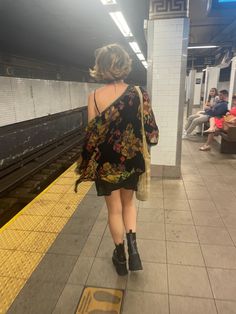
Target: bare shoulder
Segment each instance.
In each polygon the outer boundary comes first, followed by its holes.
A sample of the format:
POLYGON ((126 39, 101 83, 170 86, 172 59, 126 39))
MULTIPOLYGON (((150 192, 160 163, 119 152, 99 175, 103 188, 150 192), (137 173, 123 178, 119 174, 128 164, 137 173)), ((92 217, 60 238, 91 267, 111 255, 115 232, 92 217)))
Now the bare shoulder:
POLYGON ((101 86, 103 87, 100 87, 96 89, 89 93, 91 94, 88 95, 88 99, 92 101, 94 100, 94 95, 96 92, 96 95, 99 94, 105 90, 105 86, 101 86))
POLYGON ((91 92, 90 93, 88 96, 88 99, 90 99, 94 98, 94 91, 93 91, 91 92))
POLYGON ((94 91, 92 92, 88 95, 88 106, 89 106, 94 103, 94 91))
POLYGON ((93 96, 96 91, 96 94, 100 94, 107 90, 107 86, 105 85, 102 86, 98 88, 94 91, 93 90, 92 94, 93 96))

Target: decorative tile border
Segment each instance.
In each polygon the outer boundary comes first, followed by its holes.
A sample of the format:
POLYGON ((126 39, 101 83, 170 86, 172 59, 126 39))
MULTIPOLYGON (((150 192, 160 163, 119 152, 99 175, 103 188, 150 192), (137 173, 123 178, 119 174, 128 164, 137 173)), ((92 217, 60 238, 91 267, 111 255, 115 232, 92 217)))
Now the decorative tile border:
POLYGON ((188 0, 151 0, 150 3, 150 14, 149 18, 152 19, 161 19, 178 18, 182 18, 187 16, 188 12, 188 0))

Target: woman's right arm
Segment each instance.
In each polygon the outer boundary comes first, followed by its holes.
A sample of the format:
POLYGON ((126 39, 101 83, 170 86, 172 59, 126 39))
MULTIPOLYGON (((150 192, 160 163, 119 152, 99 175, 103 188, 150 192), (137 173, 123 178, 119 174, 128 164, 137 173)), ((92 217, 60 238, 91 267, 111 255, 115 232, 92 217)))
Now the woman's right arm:
POLYGON ((203 108, 205 110, 206 109, 210 109, 211 107, 211 105, 207 100, 203 108))
POLYGON ((88 122, 89 122, 96 117, 96 114, 94 100, 94 93, 91 93, 88 97, 88 122))

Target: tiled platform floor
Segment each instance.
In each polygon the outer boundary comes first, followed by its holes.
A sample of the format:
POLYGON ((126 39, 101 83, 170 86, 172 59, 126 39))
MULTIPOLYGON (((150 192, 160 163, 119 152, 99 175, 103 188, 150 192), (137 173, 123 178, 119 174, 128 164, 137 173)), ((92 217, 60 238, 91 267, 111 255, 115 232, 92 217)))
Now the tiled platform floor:
POLYGON ((152 196, 149 202, 138 204, 138 242, 145 270, 122 278, 117 276, 111 263, 111 255, 113 247, 107 226, 106 211, 101 199, 97 200, 92 189, 80 206, 44 257, 10 308, 9 313, 21 314, 34 313, 72 314, 75 310, 82 290, 85 285, 126 289, 122 314, 236 314, 236 160, 234 156, 220 155, 217 151, 205 152, 198 151, 199 143, 184 140, 183 149, 182 180, 152 180, 152 196))

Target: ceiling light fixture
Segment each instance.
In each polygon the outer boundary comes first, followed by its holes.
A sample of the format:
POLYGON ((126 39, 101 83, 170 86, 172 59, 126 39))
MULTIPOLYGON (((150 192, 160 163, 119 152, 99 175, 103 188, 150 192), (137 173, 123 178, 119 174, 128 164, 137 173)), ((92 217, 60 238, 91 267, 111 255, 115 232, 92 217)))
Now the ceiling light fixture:
POLYGON ((210 49, 219 47, 220 46, 210 45, 212 46, 208 45, 210 46, 189 46, 188 49, 210 49))
POLYGON ((145 61, 145 58, 143 54, 142 53, 138 53, 136 54, 140 61, 145 61))
POLYGON ((121 11, 116 11, 118 12, 109 12, 110 15, 120 30, 124 37, 132 37, 133 35, 123 15, 121 11))
POLYGON ((148 64, 147 61, 142 61, 143 66, 147 69, 148 68, 148 64))
POLYGON ((137 53, 141 53, 141 51, 137 42, 129 42, 129 44, 134 52, 137 53))
POLYGON ((116 4, 118 3, 114 0, 101 0, 102 4, 105 5, 111 5, 116 4))
MULTIPOLYGON (((123 15, 121 11, 115 11, 109 12, 110 15, 113 20, 125 38, 133 37, 133 35, 123 15)), ((143 54, 142 53, 140 48, 137 42, 135 41, 130 41, 129 44, 135 53, 138 58, 142 63, 145 68, 149 67, 148 66, 148 65, 143 54)), ((106 0, 100 0, 104 3, 102 4, 111 4, 112 1, 106 0)))

